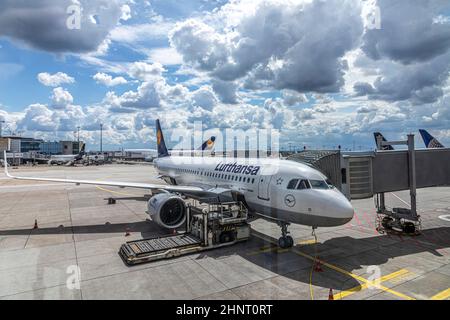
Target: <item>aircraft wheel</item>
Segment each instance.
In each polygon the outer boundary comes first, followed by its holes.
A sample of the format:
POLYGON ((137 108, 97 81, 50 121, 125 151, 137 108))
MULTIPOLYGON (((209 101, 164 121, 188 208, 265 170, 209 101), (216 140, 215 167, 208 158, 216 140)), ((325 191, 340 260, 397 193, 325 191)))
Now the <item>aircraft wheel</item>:
POLYGON ((288 245, 288 241, 287 237, 280 237, 278 241, 278 244, 281 249, 284 249, 289 247, 288 245))
POLYGON ((220 236, 220 243, 226 243, 234 241, 234 235, 230 232, 223 232, 220 236))
POLYGON ((416 232, 416 228, 414 224, 410 222, 408 222, 403 225, 403 231, 407 234, 414 234, 416 232))
POLYGON ((288 236, 286 237, 288 248, 290 248, 294 246, 294 239, 290 236, 288 236))
POLYGON ((392 229, 391 225, 390 224, 393 220, 393 219, 389 217, 385 217, 383 218, 381 223, 384 229, 392 229))

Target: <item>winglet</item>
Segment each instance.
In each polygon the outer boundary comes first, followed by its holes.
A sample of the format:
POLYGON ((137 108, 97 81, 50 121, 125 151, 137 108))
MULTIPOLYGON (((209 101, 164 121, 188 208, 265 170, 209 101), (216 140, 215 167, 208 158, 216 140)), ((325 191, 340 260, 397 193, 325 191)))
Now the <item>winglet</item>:
POLYGON ((5 149, 4 154, 4 171, 6 176, 11 178, 15 178, 9 174, 8 169, 7 154, 5 149))

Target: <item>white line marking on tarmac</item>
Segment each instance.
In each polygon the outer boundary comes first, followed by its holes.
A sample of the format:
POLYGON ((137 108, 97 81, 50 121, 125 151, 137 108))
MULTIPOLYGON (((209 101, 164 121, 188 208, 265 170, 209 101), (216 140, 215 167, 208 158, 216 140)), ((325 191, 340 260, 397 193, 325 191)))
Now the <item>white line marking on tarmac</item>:
POLYGON ((442 215, 438 217, 440 218, 439 219, 449 222, 450 222, 450 215, 442 215))

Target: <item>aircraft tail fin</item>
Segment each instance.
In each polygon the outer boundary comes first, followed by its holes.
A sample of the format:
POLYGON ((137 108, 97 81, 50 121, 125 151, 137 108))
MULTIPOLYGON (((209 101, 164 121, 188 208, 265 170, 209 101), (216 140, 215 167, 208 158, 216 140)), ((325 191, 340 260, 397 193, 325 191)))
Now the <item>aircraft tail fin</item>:
MULTIPOLYGON (((375 142, 378 148, 378 137, 380 137, 383 139, 381 140, 385 142, 387 141, 383 135, 379 132, 375 132, 374 134, 375 142)), ((386 146, 381 146, 380 150, 393 150, 395 149, 391 146, 393 145, 384 145, 386 146)))
POLYGON ((444 147, 440 142, 424 129, 420 129, 419 131, 425 144, 426 148, 444 148, 444 147))
POLYGON ((83 156, 85 153, 85 148, 86 144, 85 143, 81 143, 81 147, 79 153, 80 156, 83 156))
POLYGON ((204 151, 211 151, 214 147, 216 138, 217 137, 213 136, 212 137, 203 143, 202 146, 197 149, 197 150, 204 151))
POLYGON ((156 131, 157 143, 158 157, 160 158, 169 156, 169 153, 166 146, 163 134, 161 128, 159 119, 157 119, 156 122, 156 131))

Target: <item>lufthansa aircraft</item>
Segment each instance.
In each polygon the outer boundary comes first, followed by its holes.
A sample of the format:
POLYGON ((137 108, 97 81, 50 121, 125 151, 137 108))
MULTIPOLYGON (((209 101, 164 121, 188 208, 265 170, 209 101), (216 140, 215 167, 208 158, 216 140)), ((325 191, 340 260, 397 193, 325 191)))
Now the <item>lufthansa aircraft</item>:
POLYGON ((338 190, 327 182, 326 176, 305 164, 287 160, 275 159, 210 157, 181 157, 170 156, 164 140, 159 121, 157 119, 156 124, 157 135, 158 157, 155 161, 155 166, 161 176, 170 185, 124 182, 24 177, 16 177, 9 174, 5 165, 6 176, 17 179, 110 186, 149 189, 155 193, 148 203, 148 212, 153 221, 166 228, 175 229, 183 225, 186 220, 186 203, 182 196, 193 198, 203 203, 218 203, 232 201, 242 201, 251 213, 276 222, 281 228, 282 235, 278 242, 281 248, 293 247, 294 242, 287 229, 290 223, 306 225, 313 227, 331 227, 343 225, 351 221, 354 215, 354 210, 348 199, 338 190))

